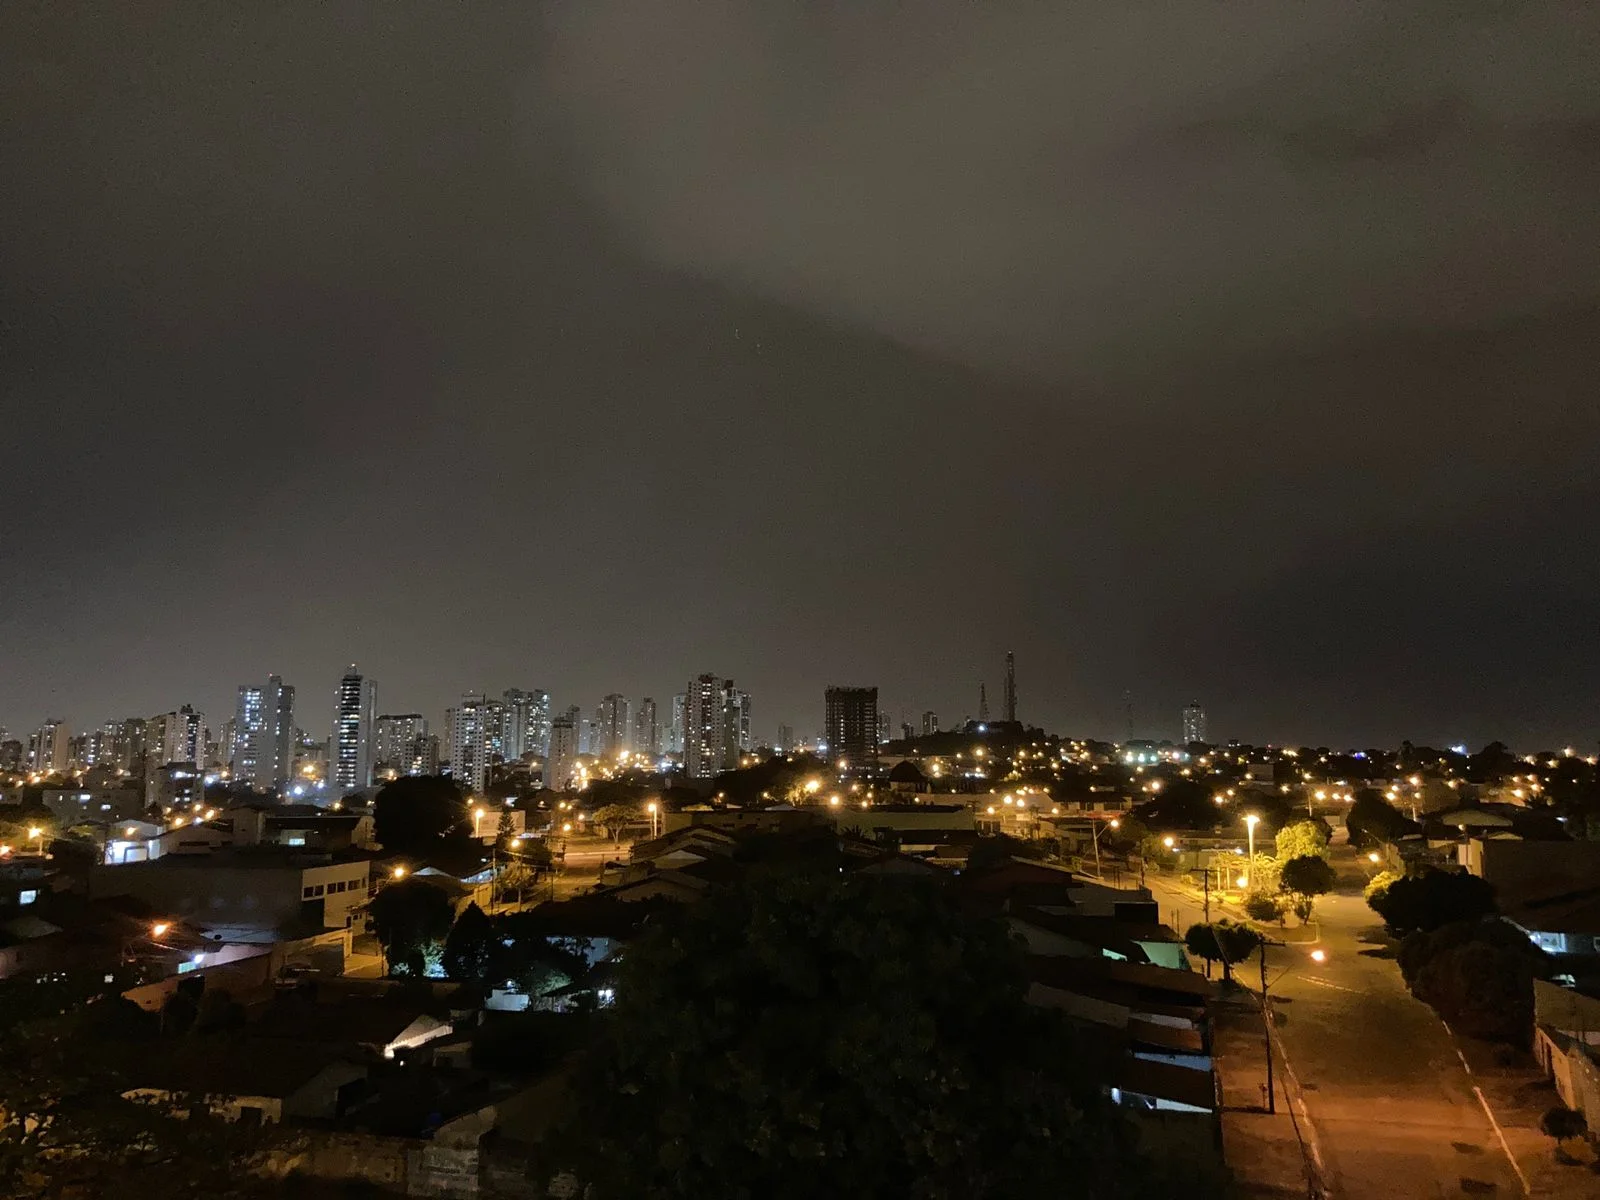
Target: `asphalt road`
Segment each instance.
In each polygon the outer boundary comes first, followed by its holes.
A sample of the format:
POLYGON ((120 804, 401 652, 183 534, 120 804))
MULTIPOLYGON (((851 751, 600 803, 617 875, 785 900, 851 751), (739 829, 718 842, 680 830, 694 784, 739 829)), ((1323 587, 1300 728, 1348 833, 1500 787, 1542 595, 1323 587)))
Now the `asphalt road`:
MULTIPOLYGON (((1526 1194, 1444 1025, 1431 1010, 1408 995, 1394 961, 1382 947, 1380 924, 1357 893, 1322 896, 1317 913, 1324 963, 1312 961, 1309 942, 1269 948, 1268 973, 1281 1047, 1300 1088, 1334 1196, 1355 1199, 1476 1195, 1519 1197, 1526 1194)), ((1154 877, 1149 881, 1167 921, 1177 912, 1179 932, 1201 917, 1200 906, 1188 893, 1154 877)), ((1242 967, 1242 979, 1256 986, 1258 959, 1242 967)))

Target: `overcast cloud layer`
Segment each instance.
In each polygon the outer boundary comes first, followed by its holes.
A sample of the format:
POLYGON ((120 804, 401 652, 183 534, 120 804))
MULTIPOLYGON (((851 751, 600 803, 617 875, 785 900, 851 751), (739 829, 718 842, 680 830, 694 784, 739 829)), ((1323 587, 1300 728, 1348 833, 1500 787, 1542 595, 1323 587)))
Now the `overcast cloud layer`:
POLYGON ((1181 703, 1204 700, 1216 735, 1352 743, 1422 739, 1593 743, 1600 346, 1600 11, 1575 4, 734 4, 603 1, 543 5, 7 6, 0 10, 0 377, 8 449, 0 489, 0 722, 17 732, 52 714, 80 725, 193 701, 221 717, 237 683, 277 670, 301 688, 304 723, 320 733, 338 673, 353 659, 379 679, 381 708, 439 714, 462 689, 538 685, 587 708, 612 689, 663 700, 701 669, 729 674, 755 694, 760 732, 817 726, 825 682, 878 682, 891 711, 962 718, 1016 649, 1025 717, 1070 732, 1122 735, 1125 691, 1142 735, 1174 735, 1181 703))

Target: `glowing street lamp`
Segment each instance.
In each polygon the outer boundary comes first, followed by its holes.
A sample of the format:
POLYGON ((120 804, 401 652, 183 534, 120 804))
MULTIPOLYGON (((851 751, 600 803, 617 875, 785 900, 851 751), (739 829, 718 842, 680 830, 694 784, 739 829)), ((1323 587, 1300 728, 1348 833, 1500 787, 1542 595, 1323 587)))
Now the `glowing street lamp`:
POLYGON ((395 866, 392 870, 391 875, 396 880, 403 879, 407 873, 405 866, 395 866))
POLYGON ((161 937, 168 931, 170 927, 169 923, 159 921, 152 924, 150 928, 151 937, 157 938, 161 937))
POLYGON ((647 804, 647 812, 651 818, 652 836, 653 839, 659 836, 659 827, 658 823, 659 805, 656 801, 652 801, 647 804))
POLYGON ((1247 888, 1253 886, 1254 836, 1255 827, 1260 821, 1259 815, 1251 813, 1246 815, 1244 819, 1247 826, 1248 846, 1247 873, 1247 888))

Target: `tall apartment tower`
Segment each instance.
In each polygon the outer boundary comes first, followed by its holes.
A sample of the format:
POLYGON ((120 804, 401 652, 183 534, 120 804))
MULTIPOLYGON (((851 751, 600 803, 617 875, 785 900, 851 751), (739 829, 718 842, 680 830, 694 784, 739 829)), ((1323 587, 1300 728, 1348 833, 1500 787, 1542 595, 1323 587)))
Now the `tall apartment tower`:
POLYGON ((204 716, 186 704, 176 711, 163 714, 159 719, 161 726, 161 736, 154 748, 157 752, 158 765, 178 763, 202 764, 205 756, 206 730, 204 716))
POLYGON ((666 748, 670 754, 684 755, 685 750, 686 709, 687 697, 686 693, 675 694, 672 701, 666 748))
POLYGON ((342 792, 364 788, 371 783, 374 723, 375 719, 375 681, 361 675, 353 663, 342 678, 336 692, 334 721, 329 743, 329 786, 342 792))
POLYGON ((559 791, 567 790, 576 771, 576 763, 578 756, 578 733, 577 722, 569 713, 552 719, 549 750, 546 760, 544 779, 545 787, 559 791))
POLYGON ((703 674, 690 681, 685 697, 684 726, 684 773, 690 778, 711 778, 725 769, 727 746, 723 681, 713 674, 703 674))
POLYGON ((284 684, 280 676, 270 675, 264 685, 240 685, 230 738, 224 737, 223 753, 227 756, 233 780, 261 788, 279 786, 288 781, 293 771, 295 688, 284 684))
POLYGON ((376 717, 373 740, 374 772, 386 773, 390 771, 400 775, 430 773, 417 770, 418 741, 428 735, 428 721, 419 713, 381 714, 376 717))
POLYGON ((658 755, 661 749, 661 734, 656 703, 653 698, 645 697, 640 702, 635 716, 633 748, 637 754, 652 758, 658 755))
POLYGON ((929 736, 940 732, 940 721, 936 712, 929 710, 923 712, 921 718, 921 732, 923 736, 929 736))
POLYGON ((1014 723, 1017 719, 1017 698, 1015 674, 1015 661, 1013 652, 1007 651, 1005 658, 1004 713, 1004 720, 1009 723, 1014 723))
POLYGON ((513 689, 505 690, 503 695, 506 711, 505 723, 504 756, 507 761, 518 760, 527 755, 545 756, 549 750, 551 710, 549 693, 541 689, 513 689))
POLYGON ((598 730, 593 751, 599 758, 614 759, 632 747, 631 702, 621 694, 613 693, 605 696, 601 702, 596 715, 598 730))
POLYGON ((488 783, 490 768, 494 763, 505 759, 505 742, 508 706, 499 700, 490 700, 481 694, 467 693, 455 710, 453 741, 450 752, 453 777, 469 792, 481 791, 488 783))
POLYGON ((1207 743, 1207 722, 1205 710, 1198 701, 1192 701, 1182 709, 1182 737, 1185 744, 1207 743))
POLYGON ((71 736, 69 727, 61 720, 52 718, 44 721, 30 737, 28 749, 28 766, 31 771, 47 774, 64 772, 69 765, 71 736))
POLYGON ((724 756, 725 770, 738 765, 741 755, 752 749, 753 739, 751 724, 751 705, 749 693, 741 689, 735 688, 732 680, 725 680, 723 686, 723 725, 725 744, 724 756))
POLYGON ((866 769, 876 767, 878 760, 878 689, 874 687, 851 687, 829 686, 825 693, 825 736, 830 757, 836 763, 845 763, 849 769, 866 769))

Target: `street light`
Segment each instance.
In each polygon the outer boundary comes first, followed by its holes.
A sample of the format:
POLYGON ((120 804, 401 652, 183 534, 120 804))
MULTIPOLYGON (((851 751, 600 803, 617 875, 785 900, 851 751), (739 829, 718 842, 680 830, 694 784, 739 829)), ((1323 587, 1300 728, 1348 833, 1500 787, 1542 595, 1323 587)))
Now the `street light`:
MULTIPOLYGON (((1098 844, 1098 838, 1100 830, 1100 822, 1092 822, 1091 829, 1096 866, 1096 876, 1103 876, 1101 865, 1100 852, 1098 844)), ((1111 829, 1120 828, 1120 818, 1111 818, 1107 823, 1111 829)))
POLYGON ((1251 813, 1244 817, 1247 826, 1248 846, 1247 873, 1247 889, 1253 886, 1254 834, 1255 827, 1260 820, 1259 815, 1251 813))
POLYGON ((28 836, 30 840, 34 840, 38 842, 37 853, 42 854, 42 846, 43 828, 39 826, 31 826, 28 830, 28 836))
POLYGON ((397 880, 403 879, 407 872, 405 866, 395 866, 391 873, 393 878, 397 880))
POLYGON ((157 922, 151 924, 150 931, 152 937, 158 938, 165 934, 170 928, 169 922, 157 922))
POLYGON ((658 831, 658 820, 659 806, 657 802, 652 801, 647 804, 647 811, 651 819, 652 833, 653 839, 659 836, 658 831))

